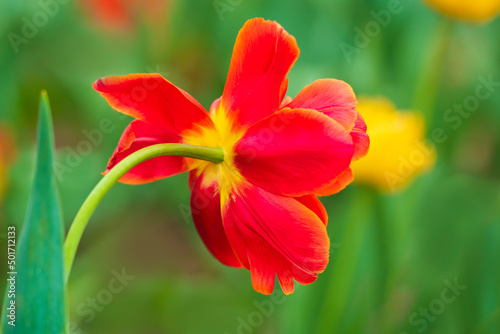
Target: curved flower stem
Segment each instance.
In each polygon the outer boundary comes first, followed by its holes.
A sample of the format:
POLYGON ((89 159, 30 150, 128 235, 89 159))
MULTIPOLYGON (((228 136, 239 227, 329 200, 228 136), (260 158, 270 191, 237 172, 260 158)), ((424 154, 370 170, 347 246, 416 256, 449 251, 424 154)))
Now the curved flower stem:
POLYGON ((64 245, 64 274, 65 282, 67 282, 79 243, 85 228, 91 216, 102 199, 114 184, 126 173, 135 166, 149 159, 161 156, 180 156, 198 159, 220 164, 224 159, 224 152, 222 148, 218 147, 205 147, 175 143, 168 143, 149 146, 133 153, 114 166, 112 170, 104 176, 91 192, 82 205, 74 219, 68 232, 64 245))

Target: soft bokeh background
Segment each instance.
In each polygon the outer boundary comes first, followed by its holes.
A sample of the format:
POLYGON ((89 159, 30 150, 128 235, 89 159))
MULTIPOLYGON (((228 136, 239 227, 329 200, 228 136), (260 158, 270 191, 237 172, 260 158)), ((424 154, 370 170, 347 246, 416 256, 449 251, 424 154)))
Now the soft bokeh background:
POLYGON ((373 12, 389 9, 387 0, 296 0, 256 1, 244 0, 56 1, 1 0, 0 5, 0 131, 11 139, 2 139, 3 152, 11 152, 0 163, 0 189, 5 188, 0 205, 1 233, 1 276, 6 271, 5 226, 23 224, 33 168, 38 96, 42 88, 48 91, 53 111, 58 156, 56 170, 66 225, 70 223, 81 203, 97 182, 129 119, 112 110, 90 85, 101 76, 157 71, 198 99, 206 107, 222 93, 236 34, 246 20, 258 16, 276 20, 296 38, 302 54, 291 72, 288 95, 295 96, 301 88, 318 78, 331 77, 348 81, 358 95, 385 95, 400 109, 424 108, 429 139, 434 129, 442 128, 448 139, 436 145, 437 161, 432 169, 418 177, 406 188, 390 195, 355 183, 334 197, 322 198, 330 217, 328 229, 332 244, 330 265, 312 286, 297 286, 295 294, 285 297, 279 292, 272 298, 252 291, 249 271, 226 268, 209 255, 195 231, 189 212, 189 194, 186 174, 143 186, 116 185, 101 204, 83 236, 70 281, 69 292, 73 333, 263 333, 499 333, 500 321, 500 86, 493 87, 492 95, 481 101, 470 115, 448 123, 444 117, 448 109, 474 95, 482 77, 500 82, 500 18, 488 24, 449 23, 420 1, 401 0, 402 10, 383 24, 377 24, 373 12), (370 22, 376 27, 360 45, 357 29, 364 30, 370 22), (128 278, 109 287, 115 276, 124 271, 128 278), (346 44, 358 49, 349 55, 344 52, 346 44), (437 67, 432 55, 439 54, 443 62, 437 67))

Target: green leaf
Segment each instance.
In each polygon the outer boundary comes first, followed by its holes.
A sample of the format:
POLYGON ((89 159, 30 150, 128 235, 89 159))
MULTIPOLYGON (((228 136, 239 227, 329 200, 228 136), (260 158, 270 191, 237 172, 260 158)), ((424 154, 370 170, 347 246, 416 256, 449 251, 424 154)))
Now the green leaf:
POLYGON ((65 288, 63 282, 63 225, 53 168, 54 156, 54 140, 50 107, 47 94, 44 90, 41 95, 38 129, 38 143, 36 168, 25 222, 20 232, 16 231, 17 236, 15 268, 8 269, 15 273, 7 277, 15 277, 15 297, 10 299, 9 292, 11 284, 7 284, 7 293, 4 305, 2 318, 4 333, 28 333, 32 334, 43 333, 52 333, 56 334, 65 333, 65 318, 66 314, 65 299, 65 288), (13 326, 7 307, 11 306, 11 301, 15 301, 15 326, 13 326))

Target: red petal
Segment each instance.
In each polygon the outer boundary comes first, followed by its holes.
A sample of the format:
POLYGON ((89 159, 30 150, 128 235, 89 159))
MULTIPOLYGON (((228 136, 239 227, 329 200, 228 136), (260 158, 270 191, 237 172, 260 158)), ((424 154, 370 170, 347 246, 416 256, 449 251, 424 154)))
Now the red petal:
POLYGON ((368 152, 370 143, 370 139, 366 132, 367 128, 366 124, 362 116, 358 113, 356 118, 355 125, 351 133, 354 148, 353 161, 357 160, 365 156, 368 152))
POLYGON ((216 110, 218 110, 221 102, 222 97, 220 97, 214 101, 211 105, 210 110, 209 108, 209 113, 210 115, 214 115, 216 110))
POLYGON ((281 109, 287 106, 292 100, 293 99, 289 96, 286 96, 283 100, 281 104, 280 105, 280 109, 281 109))
POLYGON ((196 126, 213 127, 213 125, 206 110, 192 97, 187 93, 174 85, 159 74, 133 74, 125 76, 116 76, 106 77, 98 80, 93 84, 93 88, 100 93, 107 100, 111 107, 118 111, 142 121, 161 126, 174 133, 179 134, 196 126))
POLYGON ((354 180, 354 175, 352 169, 349 167, 343 172, 334 180, 329 184, 322 189, 316 192, 317 197, 318 196, 327 196, 338 193, 342 190, 354 180))
POLYGON ((280 97, 279 99, 280 103, 280 107, 283 103, 284 105, 286 94, 288 87, 289 78, 285 78, 285 79, 282 83, 280 89, 280 97))
POLYGON ((321 220, 325 225, 326 226, 328 222, 328 215, 326 210, 320 200, 314 195, 307 195, 303 196, 294 198, 315 213, 321 220))
POLYGON ((340 124, 321 113, 311 110, 293 110, 285 108, 251 126, 245 134, 236 145, 234 163, 244 177, 252 183, 269 191, 280 194, 295 197, 314 193, 328 184, 333 180, 349 166, 353 153, 352 140, 348 133, 340 124))
POLYGON ((289 34, 276 22, 266 21, 261 18, 255 18, 247 21, 238 34, 233 51, 230 67, 222 98, 221 108, 232 117, 236 127, 250 125, 276 111, 278 108, 286 90, 285 77, 298 57, 299 50, 294 37, 289 34))
POLYGON ((350 85, 341 80, 329 79, 321 79, 314 82, 310 85, 305 87, 286 107, 294 109, 298 108, 313 109, 321 112, 334 119, 342 125, 349 133, 354 126, 357 115, 356 107, 357 103, 356 97, 350 85))
MULTIPOLYGON (((182 141, 179 136, 168 131, 161 127, 149 124, 141 121, 133 120, 125 130, 119 142, 117 147, 109 161, 107 168, 104 174, 108 173, 116 164, 131 154, 147 146, 164 143, 176 143, 182 141)), ((184 157, 164 156, 150 159, 134 167, 118 181, 129 184, 139 184, 151 182, 183 172, 188 169, 184 157)))
POLYGON ((198 178, 197 172, 196 170, 192 170, 189 172, 188 179, 188 186, 191 191, 192 191, 193 188, 195 183, 198 178))
POLYGON ((191 198, 191 210, 194 223, 197 230, 201 238, 208 249, 212 254, 216 258, 222 263, 228 266, 237 267, 242 267, 241 263, 237 259, 229 243, 225 233, 222 221, 220 199, 217 181, 207 185, 203 180, 203 173, 194 183, 191 198))
POLYGON ((366 124, 356 108, 358 102, 351 86, 343 81, 332 79, 322 79, 314 82, 310 85, 305 87, 286 107, 293 108, 302 108, 313 109, 321 112, 334 119, 338 122, 343 125, 346 130, 350 132, 353 140, 354 148, 353 161, 363 157, 368 152, 369 142, 368 134, 366 136, 366 124))
POLYGON ((317 274, 323 272, 328 262, 329 254, 329 241, 325 225, 315 213, 293 198, 273 194, 245 182, 238 184, 223 207, 223 217, 224 227, 230 243, 239 260, 246 268, 251 270, 253 286, 255 290, 264 294, 269 294, 273 291, 275 274, 277 275, 285 295, 293 292, 293 279, 302 284, 309 284, 317 278, 317 274))
POLYGON ((126 4, 121 0, 83 0, 77 2, 82 8, 86 15, 96 23, 108 29, 119 30, 130 28, 133 23, 133 18, 126 4))

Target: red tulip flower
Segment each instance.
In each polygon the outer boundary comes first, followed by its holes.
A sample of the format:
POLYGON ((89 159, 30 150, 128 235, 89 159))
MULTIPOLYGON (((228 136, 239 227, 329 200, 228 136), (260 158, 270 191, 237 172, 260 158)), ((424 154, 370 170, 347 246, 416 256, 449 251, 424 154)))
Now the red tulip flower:
POLYGON ((141 20, 154 25, 159 25, 166 20, 168 9, 173 1, 167 0, 79 0, 78 3, 88 18, 96 24, 108 30, 120 32, 127 32, 136 27, 141 20))
POLYGON ((136 74, 125 76, 106 77, 95 82, 94 87, 114 109, 135 118, 125 130, 115 151, 108 164, 107 172, 127 156, 147 146, 162 143, 182 143, 208 147, 221 147, 224 151, 224 161, 218 164, 182 157, 157 157, 139 164, 121 178, 121 182, 131 184, 146 183, 189 171, 192 214, 195 226, 207 248, 222 264, 250 269, 254 290, 268 295, 273 291, 276 274, 285 295, 294 291, 294 280, 302 284, 311 284, 326 267, 329 259, 329 240, 327 232, 327 212, 317 197, 333 194, 341 190, 354 179, 350 164, 367 153, 369 142, 364 121, 356 109, 357 100, 350 86, 342 81, 331 79, 318 80, 306 87, 292 100, 283 102, 288 84, 287 74, 299 55, 296 40, 277 23, 258 18, 247 21, 239 33, 234 48, 228 76, 222 96, 214 102, 208 112, 191 96, 158 74, 136 74))

